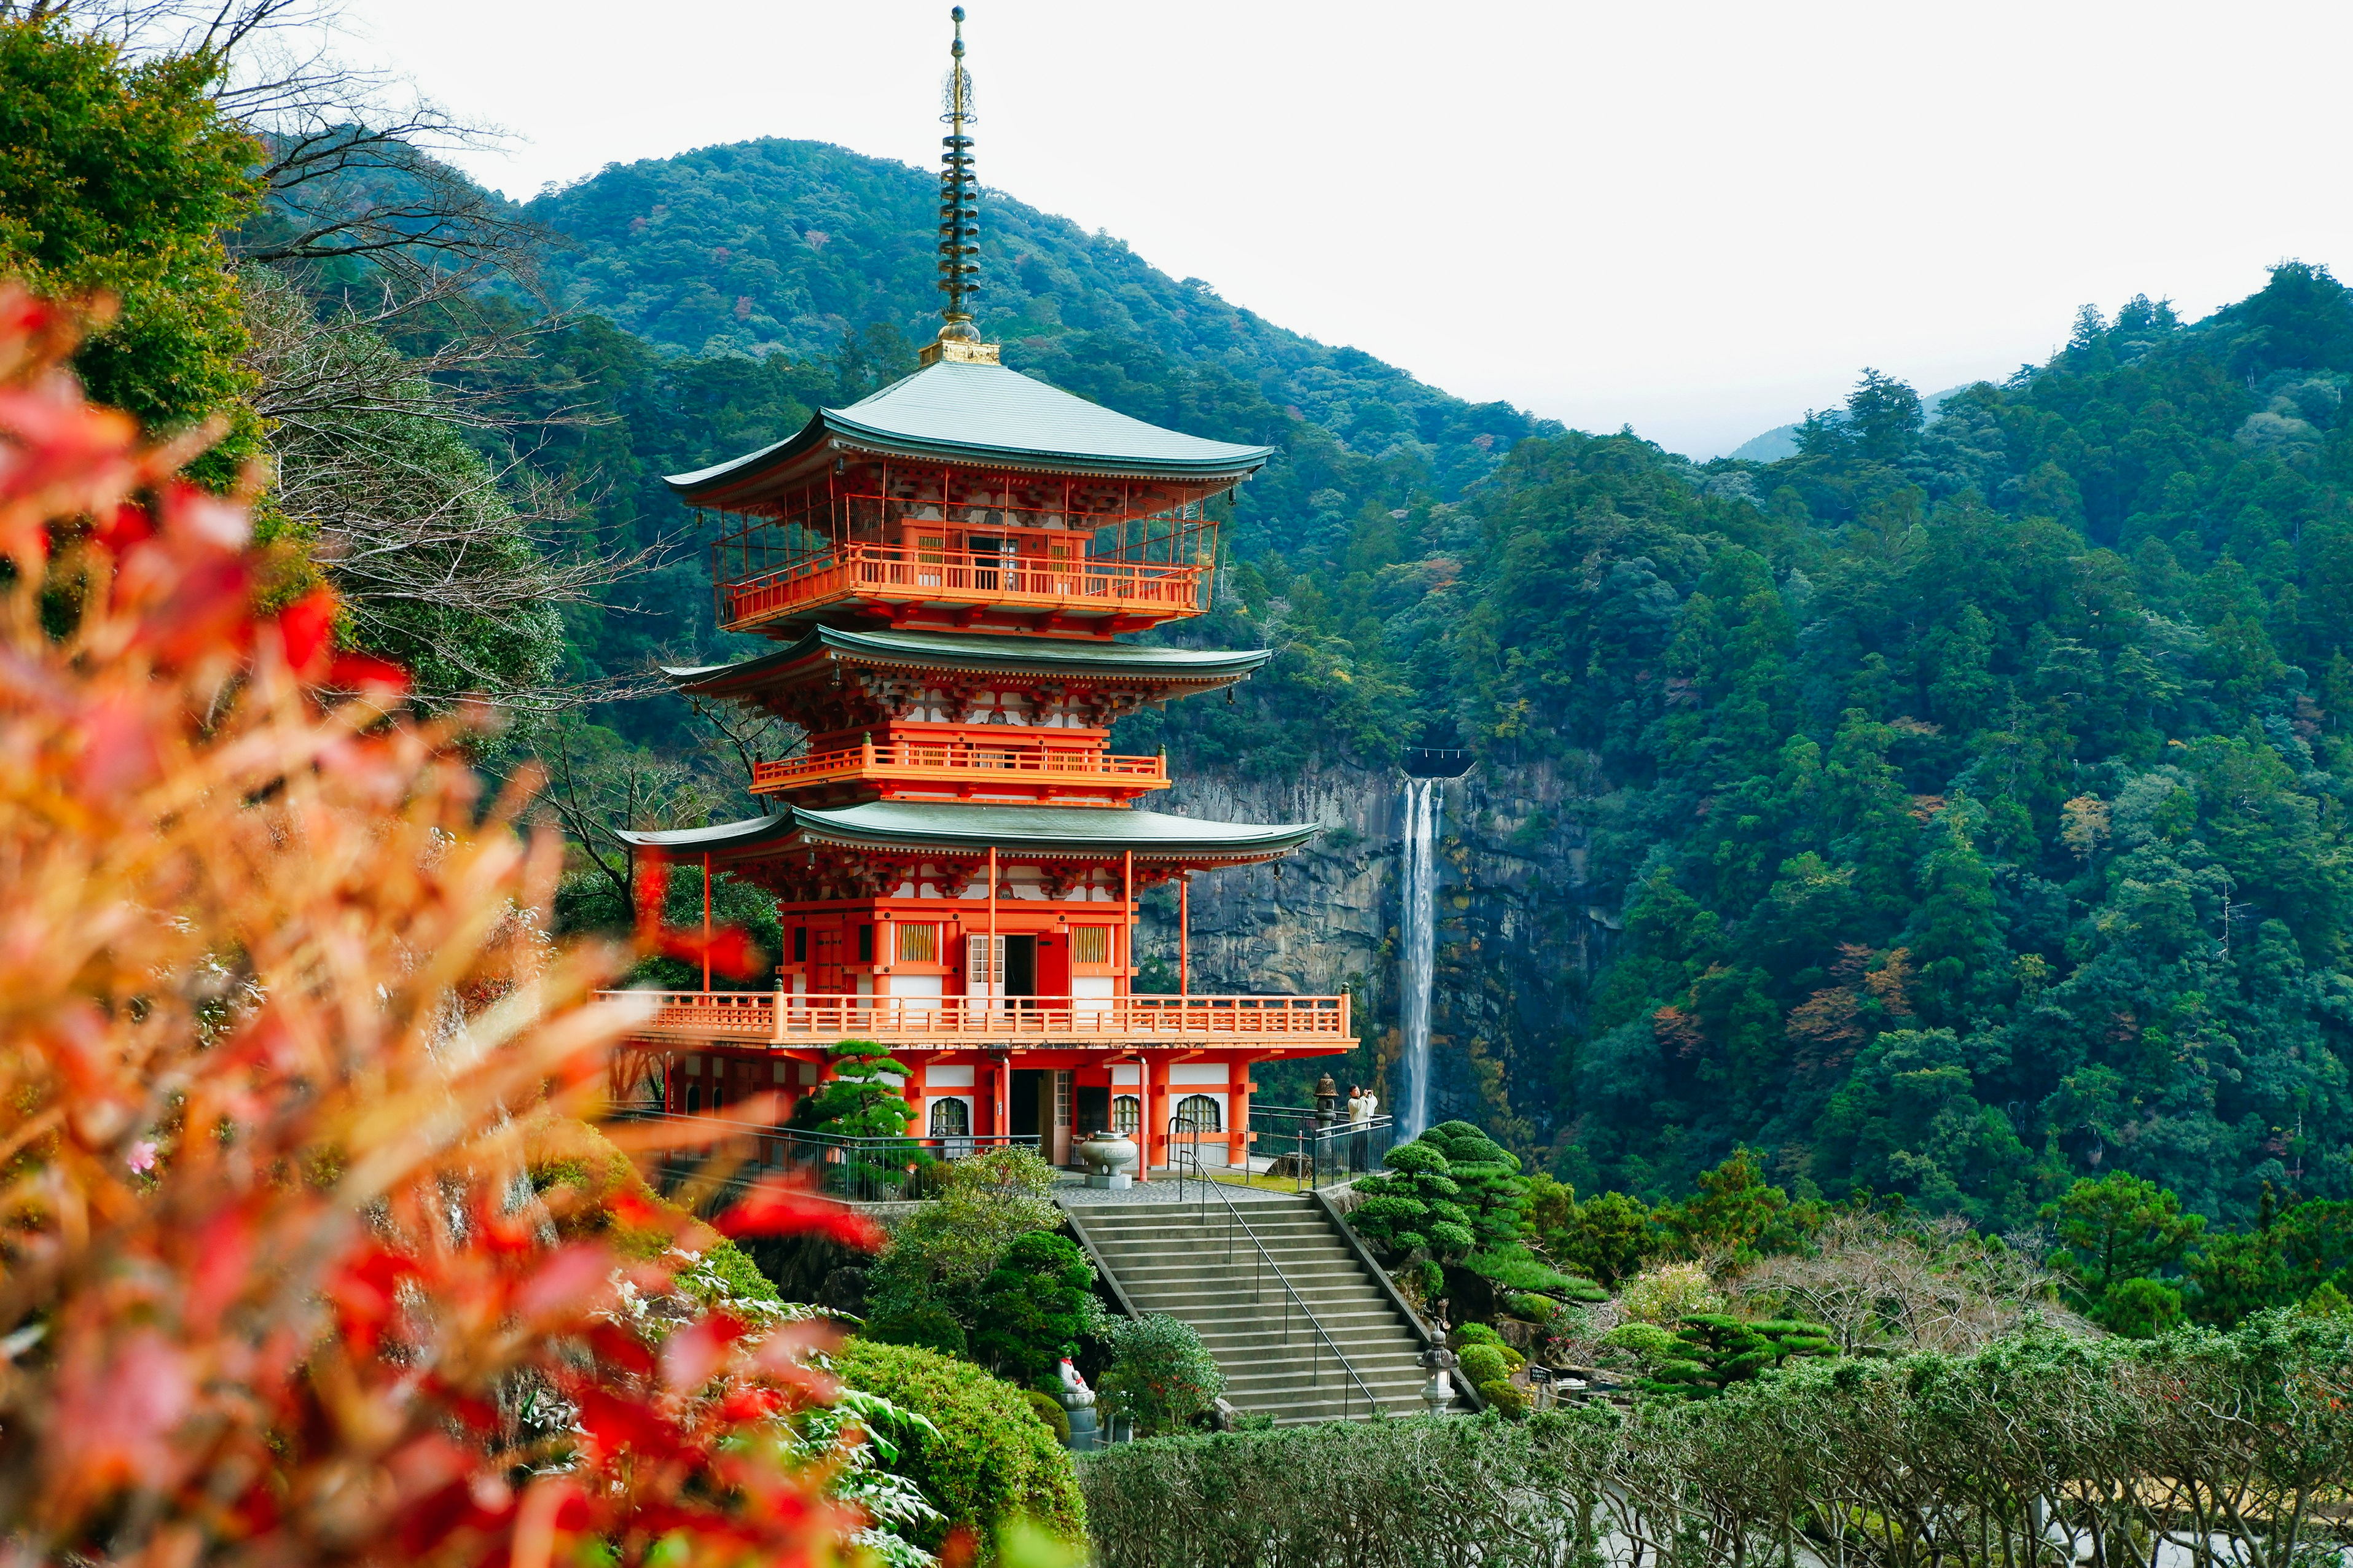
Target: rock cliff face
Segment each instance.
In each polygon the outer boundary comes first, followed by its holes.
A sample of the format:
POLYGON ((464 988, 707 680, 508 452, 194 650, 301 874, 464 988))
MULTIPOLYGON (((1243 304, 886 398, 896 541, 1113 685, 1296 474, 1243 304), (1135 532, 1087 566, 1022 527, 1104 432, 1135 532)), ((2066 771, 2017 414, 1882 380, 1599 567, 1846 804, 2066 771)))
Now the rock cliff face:
MULTIPOLYGON (((1553 1115, 1569 1063, 1563 1052, 1617 912, 1588 910, 1585 881, 1587 845, 1578 806, 1593 787, 1585 776, 1550 765, 1476 770, 1445 784, 1432 1012, 1433 1120, 1474 1119, 1525 1152, 1550 1143, 1563 1132, 1553 1115)), ((1179 784, 1152 806, 1206 818, 1273 823, 1315 821, 1325 828, 1320 839, 1282 865, 1198 877, 1191 896, 1193 987, 1203 992, 1352 992, 1362 1052, 1345 1061, 1264 1067, 1256 1073, 1270 1102, 1302 1103, 1312 1079, 1328 1067, 1336 1077, 1381 1075, 1385 1101, 1395 1103, 1401 900, 1402 779, 1397 773, 1321 767, 1293 778, 1260 781, 1171 762, 1179 784)), ((1147 901, 1139 952, 1145 963, 1176 963, 1176 896, 1158 889, 1147 901)))

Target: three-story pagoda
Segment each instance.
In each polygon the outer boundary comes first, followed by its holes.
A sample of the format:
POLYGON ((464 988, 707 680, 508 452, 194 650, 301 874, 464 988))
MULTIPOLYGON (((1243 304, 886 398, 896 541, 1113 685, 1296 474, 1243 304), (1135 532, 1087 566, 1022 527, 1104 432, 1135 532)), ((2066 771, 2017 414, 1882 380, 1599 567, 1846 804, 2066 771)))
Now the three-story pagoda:
POLYGON ((874 1038, 913 1070, 903 1089, 930 1138, 1037 1137, 1047 1158, 1066 1164, 1075 1138, 1108 1127, 1137 1136, 1148 1168, 1166 1163, 1172 1127, 1210 1163, 1245 1161, 1252 1062, 1353 1047, 1346 996, 1193 995, 1181 937, 1179 994, 1137 994, 1134 937, 1142 892, 1198 873, 1276 860, 1313 837, 1314 826, 1222 823, 1150 809, 1169 783, 1164 757, 1113 754, 1110 728, 1123 714, 1238 683, 1270 658, 1266 651, 1202 652, 1118 640, 1208 608, 1217 536, 1208 505, 1254 474, 1272 449, 1201 439, 1131 419, 1005 368, 966 310, 977 268, 977 201, 960 26, 945 96, 939 258, 945 322, 914 374, 846 408, 822 410, 788 440, 667 482, 687 503, 730 518, 713 555, 718 624, 774 640, 775 650, 733 665, 669 670, 681 691, 769 710, 807 731, 800 754, 758 764, 753 786, 772 814, 701 829, 627 835, 640 854, 751 881, 776 895, 785 947, 774 993, 670 993, 648 1030, 672 1112, 710 1112, 758 1092, 799 1096, 822 1080, 835 1042, 874 1038))

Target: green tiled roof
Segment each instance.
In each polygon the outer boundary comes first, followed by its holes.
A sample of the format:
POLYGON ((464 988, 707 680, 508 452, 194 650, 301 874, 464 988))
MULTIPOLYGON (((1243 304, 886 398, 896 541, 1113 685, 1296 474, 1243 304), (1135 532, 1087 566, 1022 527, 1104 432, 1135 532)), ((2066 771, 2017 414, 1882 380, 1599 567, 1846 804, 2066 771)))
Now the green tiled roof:
POLYGON ((1274 448, 1208 440, 1146 424, 997 364, 942 361, 842 409, 822 409, 798 435, 728 462, 664 479, 672 489, 689 501, 710 500, 786 467, 833 437, 865 449, 899 455, 1069 473, 1096 473, 1164 479, 1240 479, 1264 465, 1274 448))
POLYGON ((632 844, 681 856, 749 857, 795 841, 852 847, 1009 851, 1047 854, 1134 851, 1139 859, 1261 858, 1293 851, 1321 830, 1315 826, 1230 824, 1136 809, 877 802, 828 810, 787 805, 778 815, 693 829, 620 835, 632 844))
POLYGON ((730 695, 752 689, 776 671, 787 668, 826 649, 860 660, 962 670, 978 669, 1081 679, 1162 680, 1216 685, 1239 680, 1271 658, 1269 650, 1207 651, 1010 634, 966 634, 902 631, 855 631, 820 626, 784 648, 733 664, 696 667, 663 667, 663 672, 682 689, 702 695, 730 695))

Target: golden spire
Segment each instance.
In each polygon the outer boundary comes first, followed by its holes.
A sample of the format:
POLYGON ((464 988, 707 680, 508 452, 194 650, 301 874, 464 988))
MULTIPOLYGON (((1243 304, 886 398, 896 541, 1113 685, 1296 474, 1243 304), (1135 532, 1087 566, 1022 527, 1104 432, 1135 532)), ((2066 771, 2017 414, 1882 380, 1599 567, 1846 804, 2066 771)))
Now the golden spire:
POLYGON ((935 341, 921 349, 918 359, 926 366, 946 360, 971 363, 998 363, 998 345, 982 342, 966 305, 968 296, 978 292, 978 193, 968 127, 976 120, 973 82, 964 64, 965 44, 960 33, 965 12, 960 5, 950 11, 955 28, 950 67, 943 85, 943 119, 951 133, 943 139, 937 287, 946 295, 942 325, 935 341))

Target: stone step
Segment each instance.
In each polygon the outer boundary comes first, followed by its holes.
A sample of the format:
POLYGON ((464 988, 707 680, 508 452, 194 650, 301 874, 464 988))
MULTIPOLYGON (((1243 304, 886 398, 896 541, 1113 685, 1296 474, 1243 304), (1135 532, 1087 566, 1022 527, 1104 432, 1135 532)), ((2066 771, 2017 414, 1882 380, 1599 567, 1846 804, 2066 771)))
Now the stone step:
POLYGON ((1422 1414, 1419 1392, 1430 1375, 1419 1363, 1423 1344, 1409 1321, 1321 1205, 1304 1198, 1238 1205, 1237 1220, 1211 1208, 1152 1205, 1083 1207, 1072 1215, 1108 1271, 1138 1310, 1167 1312, 1192 1326, 1226 1377, 1228 1400, 1242 1411, 1266 1414, 1282 1425, 1422 1414))
POLYGON ((1246 1257, 1265 1254, 1280 1257, 1309 1253, 1354 1258, 1354 1251, 1327 1231, 1283 1235, 1181 1237, 1104 1237, 1091 1234, 1091 1238, 1107 1258, 1142 1258, 1178 1252, 1194 1255, 1246 1257))
POLYGON ((1261 1278, 1271 1284, 1278 1279, 1350 1277, 1369 1281, 1367 1271, 1353 1261, 1321 1256, 1276 1257, 1271 1259, 1228 1261, 1221 1257, 1187 1260, 1158 1253, 1148 1261, 1104 1257, 1103 1261, 1120 1274, 1124 1283, 1130 1277, 1147 1281, 1175 1274, 1203 1280, 1234 1280, 1247 1289, 1251 1279, 1261 1278))
MULTIPOLYGON (((1324 1342, 1297 1328, 1287 1340, 1277 1331, 1256 1330, 1202 1333, 1203 1344, 1215 1358, 1238 1360, 1264 1355, 1290 1355, 1324 1342)), ((1336 1328, 1325 1325, 1330 1342, 1338 1346, 1353 1362, 1370 1357, 1403 1358, 1408 1363, 1418 1363, 1419 1349, 1402 1340, 1391 1330, 1336 1328)))
POLYGON ((1219 1363, 1227 1380, 1227 1394, 1240 1404, 1250 1404, 1249 1396, 1276 1396, 1294 1388, 1337 1387, 1347 1383, 1350 1370, 1368 1387, 1407 1393, 1421 1386, 1430 1374, 1409 1363, 1400 1365, 1392 1361, 1375 1363, 1351 1357, 1345 1366, 1327 1354, 1319 1365, 1311 1358, 1295 1358, 1274 1362, 1219 1363))
POLYGON ((1295 1313, 1302 1308, 1320 1317, 1330 1311, 1390 1310, 1385 1298, 1368 1287, 1347 1285, 1295 1289, 1296 1304, 1289 1293, 1270 1289, 1255 1296, 1247 1289, 1226 1289, 1210 1287, 1191 1288, 1174 1284, 1128 1290, 1129 1299, 1141 1310, 1167 1311, 1180 1316, 1192 1310, 1227 1309, 1278 1321, 1286 1311, 1295 1313))

